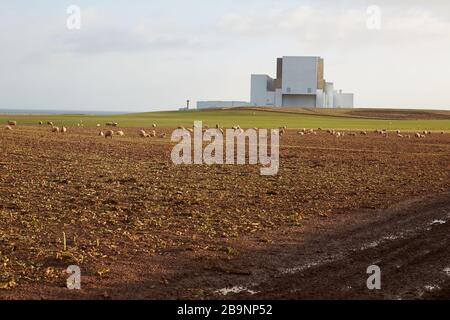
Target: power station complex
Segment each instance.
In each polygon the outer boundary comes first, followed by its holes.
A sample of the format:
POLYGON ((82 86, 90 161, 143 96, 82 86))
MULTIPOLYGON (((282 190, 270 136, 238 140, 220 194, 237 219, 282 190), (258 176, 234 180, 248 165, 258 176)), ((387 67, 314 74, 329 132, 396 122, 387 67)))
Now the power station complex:
POLYGON ((240 106, 261 106, 284 107, 328 108, 353 108, 354 104, 354 95, 351 93, 343 93, 342 90, 334 90, 334 83, 325 81, 324 76, 324 60, 319 57, 286 56, 277 59, 277 73, 275 79, 265 74, 255 74, 251 75, 251 95, 250 102, 234 101, 200 101, 196 104, 198 109, 235 107, 240 106))

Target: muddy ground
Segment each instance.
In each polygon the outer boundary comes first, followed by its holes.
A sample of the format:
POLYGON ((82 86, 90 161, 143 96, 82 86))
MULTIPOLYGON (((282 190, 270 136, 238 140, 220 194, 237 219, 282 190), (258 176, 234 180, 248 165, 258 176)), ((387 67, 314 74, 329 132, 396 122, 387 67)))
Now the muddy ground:
MULTIPOLYGON (((0 131, 0 299, 151 299, 318 298, 450 298, 448 221, 450 212, 450 134, 432 134, 423 139, 404 139, 391 134, 387 139, 371 132, 368 136, 346 136, 338 139, 322 131, 316 135, 302 136, 291 130, 281 138, 280 172, 276 177, 259 176, 259 166, 239 166, 173 165, 170 160, 171 144, 169 138, 139 139, 136 128, 122 128, 127 136, 110 140, 96 136, 98 128, 70 127, 68 134, 52 134, 47 126, 26 126, 0 131), (65 269, 74 263, 82 269, 82 290, 74 292, 65 288, 65 269), (382 268, 382 291, 368 291, 366 287, 366 267, 375 263, 382 268)), ((158 129, 158 133, 171 133, 170 129, 158 129)))

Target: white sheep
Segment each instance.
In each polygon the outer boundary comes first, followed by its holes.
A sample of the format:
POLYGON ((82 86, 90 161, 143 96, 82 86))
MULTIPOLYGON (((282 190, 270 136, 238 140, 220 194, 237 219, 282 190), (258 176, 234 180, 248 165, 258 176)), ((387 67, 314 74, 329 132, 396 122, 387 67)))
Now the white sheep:
POLYGON ((7 130, 13 130, 11 126, 9 125, 8 125, 4 128, 7 130))
POLYGON ((60 132, 60 128, 58 127, 52 127, 52 132, 55 133, 59 133, 60 132))
POLYGON ((61 133, 66 133, 67 132, 67 128, 63 126, 60 130, 61 133))
POLYGON ((119 136, 124 136, 125 135, 123 131, 118 131, 116 134, 119 136))
POLYGON ((104 132, 102 131, 100 131, 98 135, 98 136, 103 137, 104 137, 104 132))
POLYGON ((17 124, 17 122, 15 121, 10 121, 12 120, 8 121, 8 125, 11 126, 16 126, 17 124))
POLYGON ((139 133, 140 137, 147 137, 148 135, 144 130, 140 130, 139 133))

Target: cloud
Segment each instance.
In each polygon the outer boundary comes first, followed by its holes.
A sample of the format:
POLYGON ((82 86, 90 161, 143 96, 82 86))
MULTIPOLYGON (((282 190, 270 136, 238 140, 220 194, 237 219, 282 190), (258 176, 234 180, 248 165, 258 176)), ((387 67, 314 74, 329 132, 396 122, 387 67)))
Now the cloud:
POLYGON ((404 7, 404 4, 397 5, 387 4, 381 6, 381 30, 375 31, 367 29, 367 6, 352 7, 346 6, 341 7, 316 5, 311 4, 278 10, 270 10, 266 12, 262 10, 246 13, 230 13, 222 16, 217 24, 218 30, 233 37, 267 39, 289 37, 301 42, 303 46, 319 48, 330 45, 347 46, 355 48, 368 46, 368 39, 374 44, 401 45, 416 42, 419 36, 422 43, 439 37, 443 40, 450 39, 450 21, 449 16, 441 15, 435 11, 416 6, 404 7))

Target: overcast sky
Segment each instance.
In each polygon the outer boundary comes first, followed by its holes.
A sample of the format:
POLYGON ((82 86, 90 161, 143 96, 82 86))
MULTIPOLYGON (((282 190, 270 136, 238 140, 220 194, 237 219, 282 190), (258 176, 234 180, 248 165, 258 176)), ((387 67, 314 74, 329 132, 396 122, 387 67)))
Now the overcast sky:
POLYGON ((450 109, 450 0, 363 1, 359 0, 332 1, 250 0, 166 0, 162 1, 124 0, 57 1, 51 0, 0 0, 0 108, 32 108, 80 110, 142 111, 174 109, 185 105, 185 100, 250 100, 250 73, 265 73, 275 77, 276 57, 286 55, 313 55, 325 58, 325 78, 347 92, 355 92, 355 106, 366 107, 441 108, 450 109), (67 29, 67 9, 71 4, 81 7, 81 30, 67 29), (375 15, 366 13, 369 5, 377 5, 381 11, 380 29, 369 29, 366 22, 375 15))

